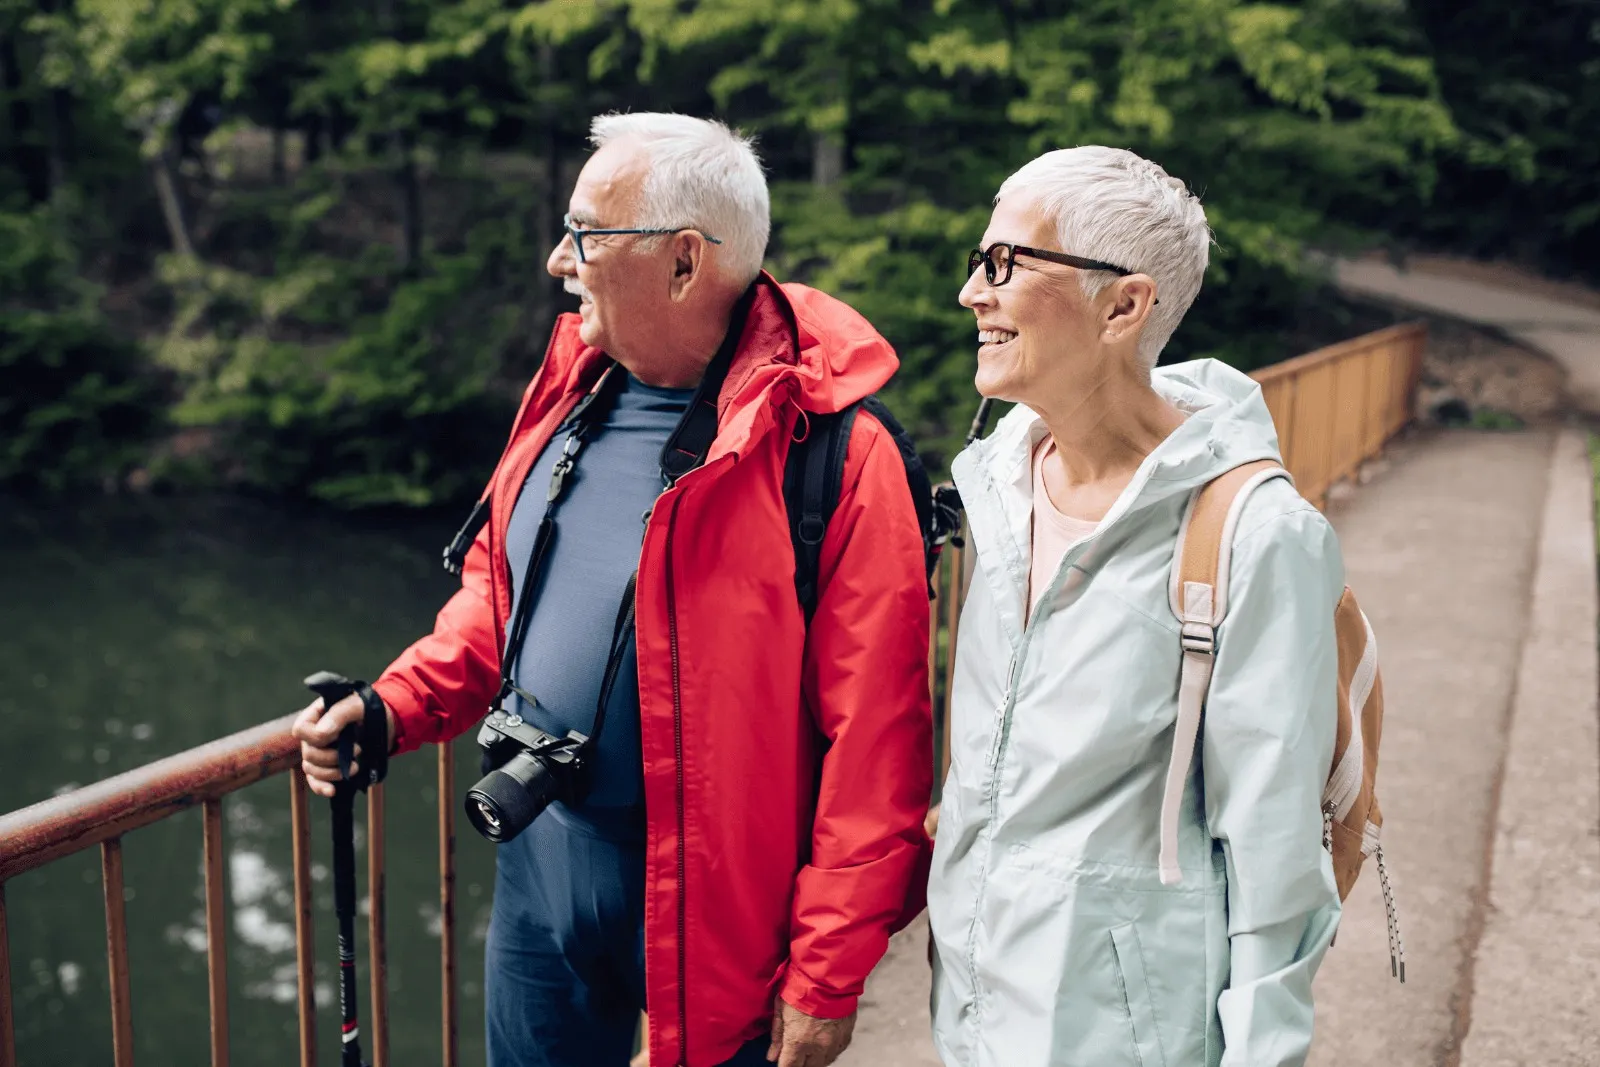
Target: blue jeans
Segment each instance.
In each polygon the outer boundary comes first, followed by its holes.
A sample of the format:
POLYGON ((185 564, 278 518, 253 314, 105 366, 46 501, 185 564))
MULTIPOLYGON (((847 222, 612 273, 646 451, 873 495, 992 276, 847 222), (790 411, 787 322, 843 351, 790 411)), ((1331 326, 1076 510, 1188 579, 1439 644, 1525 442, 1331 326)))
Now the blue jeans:
MULTIPOLYGON (((609 839, 554 805, 513 841, 498 846, 495 895, 486 948, 487 1067, 625 1067, 631 1057, 638 1017, 645 1004, 643 907, 644 849, 642 841, 609 839)), ((762 1037, 744 1045, 724 1067, 764 1066, 769 1039, 762 1037)))

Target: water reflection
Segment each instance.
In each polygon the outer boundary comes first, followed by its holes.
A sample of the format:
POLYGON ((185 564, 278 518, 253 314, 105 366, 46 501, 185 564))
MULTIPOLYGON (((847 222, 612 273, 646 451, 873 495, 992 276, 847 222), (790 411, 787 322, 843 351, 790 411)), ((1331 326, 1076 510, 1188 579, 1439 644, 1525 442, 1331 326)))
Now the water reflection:
MULTIPOLYGON (((452 533, 448 520, 337 520, 240 501, 132 500, 45 509, 0 500, 0 781, 0 811, 22 806, 286 713, 306 702, 300 678, 321 667, 369 678, 426 627, 453 585, 437 566, 437 546, 452 533)), ((14 879, 6 885, 20 1067, 95 1065, 111 1062, 103 903, 97 849, 14 879)), ((232 795, 223 803, 229 909, 227 957, 232 1061, 238 1067, 278 1067, 295 1059, 297 1002, 288 783, 280 776, 232 795)), ((204 1063, 209 1032, 201 818, 192 811, 128 835, 124 846, 136 1057, 140 1063, 204 1063)), ((399 1063, 437 1063, 439 1044, 436 765, 432 750, 395 760, 387 788, 391 1043, 399 1063)), ((482 1062, 480 968, 493 872, 490 849, 469 835, 457 838, 463 1063, 482 1062)), ((329 849, 326 805, 312 798, 319 1045, 326 1060, 337 1048, 334 927, 326 863, 329 849)), ((457 781, 475 781, 470 735, 457 745, 457 781)))

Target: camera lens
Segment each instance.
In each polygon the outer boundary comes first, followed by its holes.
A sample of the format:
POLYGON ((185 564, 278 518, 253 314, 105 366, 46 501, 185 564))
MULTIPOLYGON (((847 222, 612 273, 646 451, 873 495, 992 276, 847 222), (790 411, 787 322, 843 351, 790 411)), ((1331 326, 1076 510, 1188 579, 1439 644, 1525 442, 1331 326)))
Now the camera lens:
POLYGON ((465 807, 468 820, 484 838, 497 844, 509 841, 526 829, 557 795, 559 783, 547 762, 525 750, 516 754, 502 767, 489 773, 467 792, 465 807))
POLYGON ((501 826, 500 820, 492 808, 482 800, 472 800, 473 804, 486 825, 496 833, 500 832, 501 826))

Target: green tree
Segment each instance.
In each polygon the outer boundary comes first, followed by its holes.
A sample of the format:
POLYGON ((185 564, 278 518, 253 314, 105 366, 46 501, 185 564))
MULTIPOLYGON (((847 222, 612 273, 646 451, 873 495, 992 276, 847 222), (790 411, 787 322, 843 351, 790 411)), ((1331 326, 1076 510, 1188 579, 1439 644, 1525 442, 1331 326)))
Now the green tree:
POLYGON ((966 251, 981 234, 988 203, 1006 174, 1048 148, 1097 143, 1126 147, 1155 159, 1202 194, 1218 240, 1206 292, 1169 349, 1169 359, 1213 354, 1248 368, 1290 355, 1288 337, 1318 290, 1303 266, 1307 244, 1336 232, 1341 219, 1427 197, 1435 181, 1437 155, 1458 137, 1421 44, 1400 8, 1383 0, 1313 0, 1296 4, 1257 4, 1228 0, 1161 0, 1134 8, 1108 0, 1009 2, 933 0, 907 4, 860 0, 702 0, 688 8, 655 0, 629 0, 627 25, 643 41, 638 77, 671 84, 687 69, 717 69, 707 88, 719 112, 762 131, 775 182, 775 263, 791 276, 810 280, 858 305, 897 344, 905 366, 892 391, 920 435, 945 459, 967 419, 971 318, 953 304, 966 251))
MULTIPOLYGON (((1218 239, 1204 293, 1168 350, 1169 359, 1211 354, 1248 368, 1293 354, 1344 312, 1305 265, 1307 248, 1417 239, 1579 265, 1596 226, 1592 125, 1597 106, 1593 0, 1562 0, 1542 17, 1482 1, 1447 11, 1433 0, 1152 0, 1135 8, 1097 0, 0 0, 0 213, 20 233, 50 233, 51 261, 49 294, 14 288, 11 305, 97 326, 102 359, 153 386, 140 396, 210 450, 169 470, 357 505, 434 502, 475 492, 563 297, 542 270, 594 114, 618 108, 714 114, 758 135, 774 193, 773 270, 846 298, 881 328, 903 357, 889 397, 938 465, 952 454, 971 408, 971 317, 954 303, 964 261, 1003 177, 1040 151, 1088 142, 1123 146, 1155 159, 1201 194, 1218 239), (119 342, 95 292, 110 293, 119 342)), ((11 366, 39 364, 40 344, 12 340, 11 366)))
POLYGON ((78 277, 79 265, 56 215, 42 205, 25 213, 0 213, 0 487, 55 491, 94 485, 120 476, 138 461, 156 425, 157 384, 143 371, 140 347, 113 331, 97 307, 98 291, 78 277))
POLYGON ((1553 0, 1539 5, 1411 0, 1410 6, 1434 59, 1445 98, 1462 131, 1462 139, 1440 158, 1441 178, 1435 197, 1373 222, 1392 226, 1400 238, 1493 258, 1515 258, 1542 268, 1600 280, 1600 92, 1600 6, 1590 0, 1553 0))

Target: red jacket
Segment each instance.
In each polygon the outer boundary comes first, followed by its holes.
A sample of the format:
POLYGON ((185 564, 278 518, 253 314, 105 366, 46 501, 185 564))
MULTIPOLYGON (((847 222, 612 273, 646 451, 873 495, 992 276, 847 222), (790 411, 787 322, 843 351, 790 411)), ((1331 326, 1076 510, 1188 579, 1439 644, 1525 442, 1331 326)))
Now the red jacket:
MULTIPOLYGON (((647 825, 645 925, 651 1063, 717 1065, 769 1027, 774 994, 814 1017, 849 1015, 890 934, 921 909, 929 845, 922 824, 933 783, 927 651, 929 608, 913 503, 895 443, 876 419, 856 419, 839 504, 823 544, 818 605, 808 633, 798 602, 782 477, 791 435, 805 433, 804 413, 837 411, 884 385, 898 365, 890 345, 854 310, 814 289, 777 283, 764 273, 720 397, 719 431, 705 463, 660 496, 646 528, 639 568, 636 634, 647 825)), ((557 424, 597 379, 605 359, 577 338, 577 315, 561 317, 491 483, 491 519, 467 555, 462 587, 441 610, 433 633, 411 646, 374 685, 398 721, 400 751, 454 737, 476 725, 494 695, 512 595, 504 538, 518 492, 557 424)))

